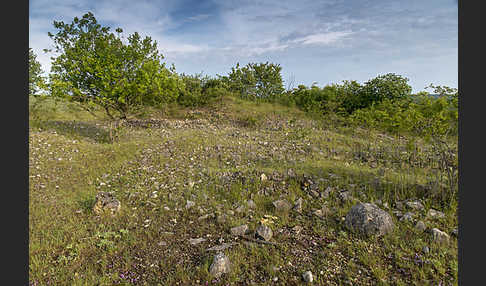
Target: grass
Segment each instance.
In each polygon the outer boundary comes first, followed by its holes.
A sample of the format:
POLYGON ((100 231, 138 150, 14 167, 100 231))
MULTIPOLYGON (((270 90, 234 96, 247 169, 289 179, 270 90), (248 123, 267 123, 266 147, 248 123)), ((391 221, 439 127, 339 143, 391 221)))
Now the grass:
POLYGON ((447 171, 440 167, 440 155, 434 145, 419 138, 392 136, 373 130, 336 126, 308 116, 295 108, 266 103, 252 103, 229 96, 211 106, 197 109, 185 109, 171 105, 164 110, 152 110, 129 126, 122 127, 115 142, 109 140, 109 123, 101 111, 95 111, 96 117, 70 103, 50 101, 31 102, 29 148, 29 270, 31 285, 301 285, 303 272, 312 270, 316 285, 438 285, 457 285, 457 240, 454 235, 446 245, 436 244, 428 233, 418 231, 411 222, 399 221, 393 213, 397 202, 410 199, 419 200, 426 206, 424 210, 415 212, 415 219, 424 221, 429 228, 436 227, 450 234, 457 225, 457 181, 447 184, 447 171), (397 226, 393 233, 380 238, 363 238, 346 230, 342 219, 354 202, 340 202, 336 191, 327 198, 315 198, 301 188, 302 175, 312 176, 322 191, 328 187, 350 190, 360 201, 388 203, 397 226), (277 217, 271 226, 278 247, 260 244, 249 244, 231 235, 228 229, 245 223, 254 231, 265 214, 277 217), (214 253, 205 250, 225 242, 239 242, 225 251, 232 264, 232 272, 216 280, 208 274, 214 253), (91 211, 98 191, 111 191, 122 202, 121 212, 113 217, 96 215, 91 211), (272 205, 273 200, 284 198, 293 204, 299 197, 304 199, 303 212, 276 213, 272 205), (325 204, 332 212, 321 219, 311 213, 325 204), (445 218, 426 218, 426 212, 431 208, 444 212, 445 218), (193 246, 188 242, 192 238, 206 238, 204 242, 193 246), (249 210, 245 203, 250 198, 257 207, 249 210), (197 202, 193 208, 185 209, 186 200, 197 202), (296 177, 286 177, 290 168, 296 173, 296 177), (294 225, 303 227, 299 234, 293 230, 294 225), (260 182, 262 172, 270 178, 260 182), (428 246, 431 252, 423 253, 423 246, 428 246))

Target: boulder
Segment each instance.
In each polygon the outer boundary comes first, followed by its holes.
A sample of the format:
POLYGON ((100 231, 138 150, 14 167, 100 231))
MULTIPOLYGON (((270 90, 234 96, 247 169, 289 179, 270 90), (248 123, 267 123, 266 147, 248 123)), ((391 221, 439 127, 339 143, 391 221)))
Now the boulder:
POLYGON ((358 203, 352 207, 346 216, 345 221, 346 227, 352 231, 361 233, 367 236, 374 235, 381 236, 393 230, 394 224, 392 217, 386 212, 378 207, 374 204, 370 203, 358 203))

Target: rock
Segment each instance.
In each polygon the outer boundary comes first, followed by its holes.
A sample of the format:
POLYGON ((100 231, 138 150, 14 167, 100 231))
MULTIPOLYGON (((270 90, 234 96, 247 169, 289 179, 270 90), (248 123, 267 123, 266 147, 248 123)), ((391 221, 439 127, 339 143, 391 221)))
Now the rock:
POLYGON ((245 208, 245 206, 243 205, 239 205, 235 210, 236 213, 240 213, 244 212, 245 208))
POLYGON ((389 209, 389 206, 387 202, 384 202, 383 205, 384 210, 385 209, 389 209))
POLYGON ((260 177, 260 179, 262 182, 267 180, 268 179, 266 175, 263 173, 262 173, 260 177))
POLYGON ((443 218, 445 217, 444 213, 441 212, 434 209, 429 209, 428 214, 427 212, 427 217, 434 218, 443 218))
POLYGON ((307 271, 303 273, 303 277, 304 281, 308 283, 312 283, 313 281, 313 275, 311 271, 307 271))
POLYGON ((333 188, 331 187, 327 187, 321 194, 322 197, 326 199, 328 198, 330 194, 333 190, 333 188))
POLYGON ((188 209, 194 206, 195 206, 195 202, 188 200, 187 199, 185 208, 188 209))
POLYGON ((290 210, 291 209, 291 205, 288 201, 284 200, 277 200, 273 202, 274 208, 275 206, 276 211, 281 212, 286 212, 290 210))
POLYGON ((222 274, 227 273, 229 273, 231 269, 231 265, 228 257, 221 252, 219 252, 214 256, 212 264, 210 266, 209 270, 210 274, 216 278, 219 278, 222 274))
POLYGON ((212 213, 208 213, 210 214, 206 214, 199 217, 198 218, 199 221, 204 220, 210 217, 212 217, 215 215, 212 213))
POLYGON ((246 201, 247 205, 248 208, 251 209, 255 209, 256 207, 256 205, 253 200, 249 199, 251 200, 248 200, 246 201))
POLYGON ((292 170, 294 169, 288 169, 287 172, 287 176, 291 178, 294 178, 296 175, 294 171, 292 170))
POLYGON ((341 191, 338 196, 342 203, 355 200, 356 199, 352 196, 352 192, 350 191, 341 191))
POLYGON ((393 230, 394 226, 393 220, 391 216, 386 212, 378 207, 374 204, 370 203, 358 203, 352 207, 346 216, 345 221, 347 228, 353 231, 362 233, 367 236, 374 235, 380 236, 385 234, 393 230))
POLYGON ((192 239, 193 238, 189 239, 190 244, 192 245, 196 245, 202 242, 206 241, 206 239, 202 238, 198 238, 192 239))
POLYGON ((434 241, 435 241, 439 243, 447 243, 449 240, 449 235, 446 233, 436 228, 432 228, 431 231, 430 231, 433 237, 434 241))
POLYGON ((413 217, 415 214, 411 212, 408 212, 404 214, 400 219, 400 221, 409 221, 409 222, 413 221, 413 217))
POLYGON ((293 209, 295 211, 299 213, 303 212, 302 211, 303 200, 302 198, 298 198, 295 203, 293 209))
POLYGON ((295 226, 291 229, 297 234, 299 234, 303 229, 303 227, 298 225, 295 226))
POLYGON ((232 235, 237 235, 235 236, 244 235, 248 230, 248 226, 245 224, 243 225, 231 228, 230 231, 232 235))
POLYGON ((418 221, 416 225, 415 224, 415 228, 422 232, 426 230, 427 227, 426 226, 424 222, 422 221, 418 221))
POLYGON ((402 202, 398 201, 396 203, 396 207, 397 209, 402 211, 404 210, 404 206, 402 202))
POLYGON ((403 215, 404 214, 400 211, 396 210, 391 212, 397 216, 397 218, 401 218, 403 215))
POLYGON ((256 230, 256 237, 268 241, 272 238, 273 234, 273 232, 271 228, 265 225, 260 225, 256 230))
POLYGON ((98 215, 100 215, 103 213, 108 212, 112 214, 113 215, 118 212, 121 208, 121 204, 119 200, 118 200, 114 197, 113 193, 107 192, 99 192, 96 196, 96 198, 95 203, 93 207, 93 211, 98 215))
POLYGON ((239 243, 222 243, 224 244, 214 246, 210 248, 206 249, 206 251, 217 251, 219 252, 223 250, 231 247, 238 244, 239 243))
POLYGON ((405 203, 407 207, 415 210, 423 210, 424 208, 423 204, 419 201, 409 201, 405 203))
POLYGON ((219 214, 216 219, 217 223, 220 224, 224 224, 227 220, 227 215, 225 214, 219 214))
POLYGON ((313 214, 321 218, 325 216, 328 216, 331 212, 328 207, 324 205, 322 208, 317 210, 313 211, 313 214))
POLYGON ((429 253, 430 250, 428 246, 424 246, 422 249, 423 252, 425 253, 429 253))

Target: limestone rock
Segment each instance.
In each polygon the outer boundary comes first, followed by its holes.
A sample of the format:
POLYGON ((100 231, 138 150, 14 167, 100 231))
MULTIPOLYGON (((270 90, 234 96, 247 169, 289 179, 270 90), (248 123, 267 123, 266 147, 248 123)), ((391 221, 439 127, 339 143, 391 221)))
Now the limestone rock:
POLYGON ((385 234, 393 230, 394 226, 392 218, 388 213, 378 207, 374 204, 370 203, 358 203, 352 207, 346 216, 345 221, 347 228, 353 231, 362 233, 367 236, 374 235, 380 236, 385 234))
POLYGON ((231 228, 230 231, 232 235, 237 235, 235 236, 244 235, 248 230, 248 226, 245 224, 243 225, 231 228))
POLYGON ((313 281, 313 276, 311 271, 305 271, 307 272, 303 273, 303 277, 304 281, 308 283, 312 283, 313 281))
POLYGON ((269 227, 265 225, 260 225, 256 230, 256 234, 257 238, 260 238, 264 240, 268 241, 272 238, 273 234, 273 232, 270 227, 269 227))
POLYGON ((436 228, 434 228, 430 231, 433 237, 434 241, 441 243, 447 243, 449 240, 449 235, 446 233, 436 228))
POLYGON ((273 202, 274 208, 275 206, 276 211, 283 212, 289 211, 291 208, 291 206, 289 202, 285 200, 277 200, 273 202))
POLYGON ((227 273, 229 273, 231 269, 231 265, 228 257, 221 252, 219 252, 214 256, 213 261, 210 267, 209 271, 211 275, 217 278, 219 278, 222 274, 227 273))

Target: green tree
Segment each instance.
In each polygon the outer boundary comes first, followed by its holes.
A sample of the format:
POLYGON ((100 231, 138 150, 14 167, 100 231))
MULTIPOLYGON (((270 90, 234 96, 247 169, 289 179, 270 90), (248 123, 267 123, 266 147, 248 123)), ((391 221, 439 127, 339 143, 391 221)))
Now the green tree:
POLYGON ((115 33, 110 32, 110 28, 101 26, 90 11, 80 19, 76 16, 71 24, 54 21, 54 26, 57 30, 56 34, 48 33, 54 43, 55 51, 60 54, 53 60, 51 82, 54 94, 67 97, 71 100, 82 103, 101 106, 112 120, 116 118, 123 119, 147 105, 159 105, 176 99, 180 89, 180 81, 173 65, 169 70, 162 61, 163 55, 158 52, 157 43, 149 37, 142 38, 137 32, 128 36, 126 40, 122 39, 122 29, 117 28, 115 33))
POLYGON ((277 64, 267 62, 265 63, 249 63, 244 67, 240 67, 238 63, 224 79, 227 83, 230 90, 237 92, 243 98, 252 100, 259 99, 267 100, 268 101, 273 99, 284 91, 283 82, 281 74, 282 67, 277 64))
POLYGON ((44 87, 44 79, 41 75, 42 71, 40 62, 37 61, 37 57, 32 49, 33 48, 29 48, 29 96, 38 96, 38 91, 44 87))

